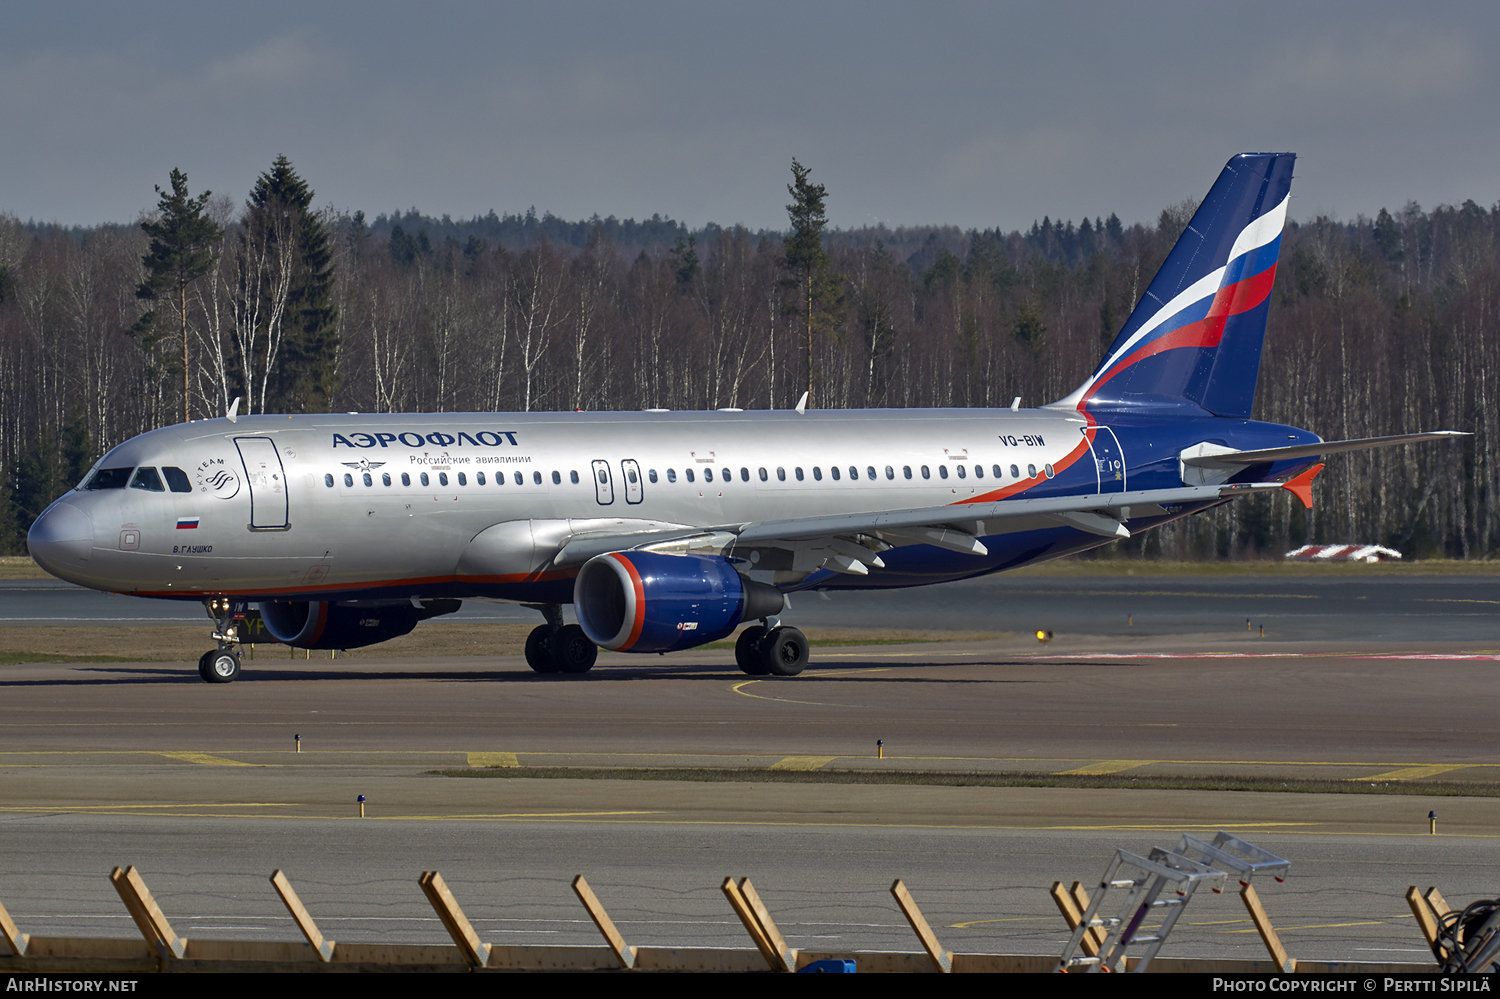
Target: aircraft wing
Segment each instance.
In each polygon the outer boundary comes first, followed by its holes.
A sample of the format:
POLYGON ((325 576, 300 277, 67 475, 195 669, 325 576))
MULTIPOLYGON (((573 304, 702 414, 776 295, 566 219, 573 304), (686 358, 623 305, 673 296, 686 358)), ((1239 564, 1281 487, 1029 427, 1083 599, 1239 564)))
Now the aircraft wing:
POLYGON ((1132 516, 1161 516, 1166 507, 1215 501, 1286 488, 1280 482, 1188 486, 1165 489, 958 504, 911 509, 796 518, 684 530, 608 536, 592 535, 573 538, 563 545, 553 562, 558 567, 577 565, 608 552, 647 548, 719 554, 756 545, 817 554, 820 565, 863 575, 867 566, 882 567, 877 551, 909 544, 930 544, 950 550, 980 555, 989 553, 978 537, 1065 525, 1112 539, 1131 536, 1123 521, 1132 516))

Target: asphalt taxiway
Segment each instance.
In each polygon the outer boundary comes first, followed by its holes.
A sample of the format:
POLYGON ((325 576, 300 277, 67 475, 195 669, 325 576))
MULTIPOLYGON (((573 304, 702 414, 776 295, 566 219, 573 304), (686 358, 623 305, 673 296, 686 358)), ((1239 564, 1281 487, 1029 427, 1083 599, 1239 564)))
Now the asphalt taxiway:
MULTIPOLYGON (((1054 880, 1094 880, 1117 847, 1140 851, 1226 828, 1293 860, 1291 880, 1261 890, 1291 952, 1306 959, 1421 960, 1424 949, 1401 895, 1409 884, 1439 885, 1452 903, 1496 894, 1500 798, 1481 797, 890 784, 902 772, 1338 781, 1380 792, 1424 781, 1481 787, 1496 784, 1495 675, 1500 659, 1487 604, 1500 588, 1486 576, 1348 594, 1261 580, 1239 594, 1193 581, 1144 580, 1158 601, 1116 579, 1072 580, 1031 609, 1050 607, 1058 638, 815 649, 814 667, 793 681, 745 678, 721 649, 658 657, 605 656, 586 677, 534 676, 518 658, 250 662, 240 683, 208 686, 189 663, 31 663, 0 668, 0 900, 29 932, 129 935, 128 920, 104 877, 114 864, 135 864, 188 936, 267 939, 296 936, 264 878, 283 867, 330 936, 417 942, 443 937, 413 880, 421 870, 439 868, 482 931, 499 942, 595 942, 567 887, 571 875, 584 872, 633 943, 734 946, 742 939, 716 886, 725 874, 749 874, 797 947, 913 948, 885 889, 902 876, 951 948, 1049 954, 1065 937, 1045 888, 1054 880), (752 770, 880 772, 881 783, 756 783, 629 779, 453 778, 432 773, 466 766, 529 774, 533 768, 752 770), (1241 629, 1280 608, 1312 615, 1303 626, 1287 615, 1265 640, 1241 629), (1418 628, 1396 615, 1431 606, 1418 628)), ((1258 956, 1255 932, 1228 895, 1195 903, 1167 950, 1183 956, 1258 956)), ((900 627, 876 600, 867 620, 900 627)), ((841 595, 816 603, 844 609, 860 600, 841 595)))

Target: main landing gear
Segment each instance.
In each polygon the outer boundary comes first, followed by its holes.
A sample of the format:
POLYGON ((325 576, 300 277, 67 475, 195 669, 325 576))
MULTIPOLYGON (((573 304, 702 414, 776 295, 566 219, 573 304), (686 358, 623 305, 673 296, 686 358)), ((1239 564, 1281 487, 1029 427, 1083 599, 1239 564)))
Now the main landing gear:
POLYGON ((770 675, 788 677, 798 675, 807 665, 809 658, 809 645, 805 635, 797 628, 780 626, 768 629, 764 624, 750 626, 742 631, 736 643, 735 654, 736 662, 744 673, 754 676, 770 675))
POLYGON ((547 623, 536 628, 528 635, 525 645, 525 655, 527 662, 535 672, 580 674, 588 672, 596 662, 598 649, 578 624, 563 625, 560 604, 527 604, 526 606, 539 611, 546 617, 547 623))
POLYGON ((241 672, 241 660, 236 645, 236 631, 232 623, 232 604, 228 597, 219 597, 203 601, 208 614, 215 622, 215 629, 211 637, 217 641, 217 649, 205 653, 199 659, 199 675, 204 681, 212 683, 230 683, 237 679, 241 672))

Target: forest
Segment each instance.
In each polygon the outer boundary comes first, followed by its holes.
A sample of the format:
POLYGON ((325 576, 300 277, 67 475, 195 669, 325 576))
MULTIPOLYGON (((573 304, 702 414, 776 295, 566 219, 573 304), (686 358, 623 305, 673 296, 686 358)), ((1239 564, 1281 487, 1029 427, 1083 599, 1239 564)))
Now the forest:
MULTIPOLYGON (((178 171, 144 203, 138 224, 64 228, 0 216, 0 555, 22 553, 29 522, 111 446, 154 427, 222 415, 236 397, 240 413, 791 408, 806 389, 815 408, 991 407, 1044 404, 1067 394, 1094 368, 1193 212, 1192 200, 1163 208, 1155 222, 1124 225, 1117 217, 1037 222, 1026 231, 949 227, 828 229, 823 188, 794 160, 785 232, 599 217, 576 223, 530 212, 457 221, 404 210, 374 217, 315 207, 314 191, 283 156, 240 198, 193 190, 178 171)), ((1376 542, 1415 557, 1491 558, 1500 542, 1500 443, 1495 428, 1499 385, 1500 209, 1469 202, 1424 210, 1414 202, 1371 218, 1289 222, 1283 240, 1254 415, 1339 439, 1447 428, 1474 434, 1454 442, 1357 453, 1328 461, 1310 514, 1289 496, 1245 500, 1097 552, 1113 558, 1272 558, 1305 542, 1376 542)))

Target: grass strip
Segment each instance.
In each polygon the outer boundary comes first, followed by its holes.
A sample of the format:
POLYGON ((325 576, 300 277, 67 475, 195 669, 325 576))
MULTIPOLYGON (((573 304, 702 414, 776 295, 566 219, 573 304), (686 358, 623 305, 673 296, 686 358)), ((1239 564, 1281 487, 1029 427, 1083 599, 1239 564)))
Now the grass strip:
POLYGON ((457 778, 560 779, 583 780, 636 780, 808 784, 857 784, 966 787, 1022 787, 1367 794, 1475 797, 1500 797, 1500 785, 1484 782, 1403 781, 1387 782, 1328 779, 1286 779, 1273 777, 1187 776, 1068 775, 1009 772, 965 773, 912 771, 832 770, 794 771, 744 768, 658 768, 490 767, 427 771, 430 775, 457 778))

